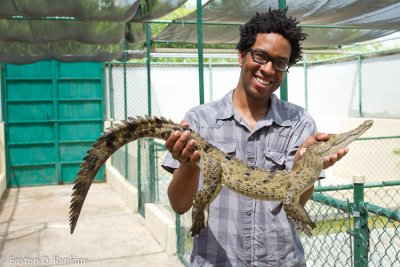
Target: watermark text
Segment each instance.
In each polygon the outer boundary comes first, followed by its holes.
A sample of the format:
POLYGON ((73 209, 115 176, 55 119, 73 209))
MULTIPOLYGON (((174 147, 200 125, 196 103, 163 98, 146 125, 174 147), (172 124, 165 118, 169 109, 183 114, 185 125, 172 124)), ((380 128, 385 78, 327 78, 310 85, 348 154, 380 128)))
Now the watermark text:
POLYGON ((26 266, 33 265, 57 265, 84 264, 89 262, 88 258, 79 257, 74 255, 64 257, 55 255, 56 256, 40 256, 36 257, 22 256, 15 256, 11 255, 7 256, 3 255, 0 258, 0 263, 3 264, 17 265, 21 266, 26 265, 26 266))

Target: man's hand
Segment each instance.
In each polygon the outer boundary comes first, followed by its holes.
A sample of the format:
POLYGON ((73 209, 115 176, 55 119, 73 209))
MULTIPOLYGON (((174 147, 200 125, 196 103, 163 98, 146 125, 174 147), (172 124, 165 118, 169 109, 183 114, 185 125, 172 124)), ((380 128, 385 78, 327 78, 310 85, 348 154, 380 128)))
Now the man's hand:
MULTIPOLYGON (((200 157, 199 151, 195 151, 194 149, 196 145, 196 141, 191 139, 188 143, 188 138, 190 134, 189 130, 182 133, 175 131, 170 134, 164 145, 171 154, 174 159, 178 160, 181 164, 185 164, 189 163, 196 164, 200 157)), ((182 121, 181 124, 186 127, 190 127, 187 121, 182 121)))
MULTIPOLYGON (((182 214, 188 211, 192 206, 194 196, 197 191, 199 182, 200 169, 196 164, 200 157, 200 152, 195 150, 196 142, 195 140, 188 141, 188 138, 191 132, 187 131, 181 134, 179 131, 175 131, 170 134, 165 143, 165 146, 171 154, 174 159, 178 160, 181 164, 173 173, 173 177, 168 187, 168 195, 171 206, 176 213, 182 214)), ((187 121, 182 121, 181 125, 188 127, 189 125, 187 121)))
MULTIPOLYGON (((313 144, 319 141, 326 141, 329 139, 329 135, 322 133, 316 133, 315 135, 311 136, 305 140, 305 141, 300 147, 296 153, 295 157, 295 161, 296 161, 303 155, 307 148, 308 148, 313 144)), ((336 153, 329 156, 324 159, 324 169, 325 169, 332 166, 344 156, 349 152, 348 146, 337 151, 336 153)))

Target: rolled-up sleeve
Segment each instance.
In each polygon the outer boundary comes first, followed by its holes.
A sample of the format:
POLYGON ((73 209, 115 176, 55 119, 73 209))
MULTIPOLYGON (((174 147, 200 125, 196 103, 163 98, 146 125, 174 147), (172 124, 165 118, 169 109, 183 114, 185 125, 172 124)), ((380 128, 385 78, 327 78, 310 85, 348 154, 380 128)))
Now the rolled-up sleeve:
MULTIPOLYGON (((291 138, 291 141, 288 147, 287 163, 286 168, 289 172, 292 168, 294 163, 295 155, 300 146, 302 145, 307 138, 313 135, 318 132, 317 129, 316 125, 313 119, 307 114, 307 116, 304 116, 302 121, 299 124, 297 128, 296 126, 293 132, 293 138, 291 138)), ((320 174, 319 179, 322 179, 326 177, 325 173, 323 170, 320 174)))
POLYGON ((291 135, 290 142, 288 145, 287 154, 287 163, 286 168, 290 171, 292 168, 294 161, 296 152, 306 139, 316 133, 317 131, 316 127, 314 122, 307 119, 295 126, 291 135))

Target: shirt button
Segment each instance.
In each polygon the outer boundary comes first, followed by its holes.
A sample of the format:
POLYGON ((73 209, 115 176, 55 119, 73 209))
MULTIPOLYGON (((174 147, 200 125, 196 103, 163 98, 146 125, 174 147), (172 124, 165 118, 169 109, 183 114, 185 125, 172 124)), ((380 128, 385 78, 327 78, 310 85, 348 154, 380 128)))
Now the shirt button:
POLYGON ((246 214, 247 216, 251 216, 252 215, 252 211, 247 211, 246 214))

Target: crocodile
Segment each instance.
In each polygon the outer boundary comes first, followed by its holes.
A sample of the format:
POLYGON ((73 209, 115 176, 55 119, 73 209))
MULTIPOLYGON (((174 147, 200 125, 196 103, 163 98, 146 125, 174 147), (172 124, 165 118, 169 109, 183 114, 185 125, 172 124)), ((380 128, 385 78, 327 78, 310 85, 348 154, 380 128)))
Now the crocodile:
POLYGON ((315 228, 315 224, 310 218, 307 212, 299 202, 300 195, 310 188, 318 178, 323 168, 323 159, 349 144, 370 128, 373 124, 373 120, 367 120, 355 129, 344 133, 336 134, 330 134, 328 140, 324 142, 317 142, 310 146, 295 164, 291 171, 272 171, 251 165, 231 155, 225 153, 210 143, 194 131, 189 128, 162 117, 137 117, 124 120, 102 133, 84 158, 74 184, 70 207, 70 234, 74 232, 84 201, 94 178, 101 167, 112 154, 127 143, 143 138, 154 138, 166 140, 172 131, 189 131, 190 135, 188 140, 194 139, 197 143, 195 149, 200 152, 200 159, 197 163, 203 173, 204 179, 204 185, 194 196, 192 208, 192 225, 190 229, 192 236, 198 235, 207 224, 207 215, 209 205, 219 193, 222 186, 253 199, 280 201, 279 207, 284 209, 288 217, 296 223, 300 230, 308 235, 312 235, 311 229, 315 228))

